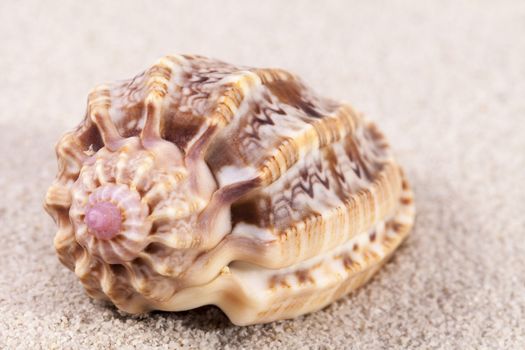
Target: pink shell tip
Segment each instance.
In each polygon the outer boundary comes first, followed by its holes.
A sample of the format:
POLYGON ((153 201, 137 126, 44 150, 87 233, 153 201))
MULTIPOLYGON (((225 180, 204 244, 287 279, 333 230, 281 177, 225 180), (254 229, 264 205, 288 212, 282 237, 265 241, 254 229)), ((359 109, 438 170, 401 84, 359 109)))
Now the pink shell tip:
POLYGON ((119 232, 121 227, 122 217, 120 210, 117 206, 109 202, 97 202, 86 211, 85 222, 90 232, 95 235, 98 239, 107 240, 114 238, 119 232))

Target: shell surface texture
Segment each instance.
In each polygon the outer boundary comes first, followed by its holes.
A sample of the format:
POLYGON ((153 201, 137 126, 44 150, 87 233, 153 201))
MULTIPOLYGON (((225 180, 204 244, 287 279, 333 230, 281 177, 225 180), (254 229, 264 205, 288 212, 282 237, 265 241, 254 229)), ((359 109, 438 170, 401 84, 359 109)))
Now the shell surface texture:
POLYGON ((241 67, 195 55, 175 55, 162 58, 153 66, 132 79, 98 86, 90 92, 85 118, 74 130, 65 134, 57 144, 58 176, 46 195, 44 207, 59 226, 54 243, 60 261, 76 274, 91 298, 111 301, 120 309, 130 313, 142 313, 151 310, 180 311, 210 304, 219 306, 235 324, 244 325, 289 318, 320 309, 367 282, 405 238, 412 227, 415 215, 411 190, 382 133, 348 105, 318 96, 297 77, 283 70, 241 67))

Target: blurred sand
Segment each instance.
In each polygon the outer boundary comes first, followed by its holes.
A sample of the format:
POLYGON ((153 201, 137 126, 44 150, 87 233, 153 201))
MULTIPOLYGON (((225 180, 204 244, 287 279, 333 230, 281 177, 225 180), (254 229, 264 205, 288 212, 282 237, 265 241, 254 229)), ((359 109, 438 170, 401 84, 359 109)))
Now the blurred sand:
POLYGON ((323 1, 210 2, 132 1, 95 1, 86 2, 34 1, 4 2, 0 5, 1 68, 0 121, 0 348, 146 349, 151 348, 341 348, 360 349, 405 348, 516 349, 525 347, 525 108, 525 2, 510 1, 323 1), (42 198, 57 169, 52 147, 61 133, 81 121, 88 90, 99 82, 131 77, 166 53, 198 53, 240 64, 281 67, 295 71, 324 95, 347 100, 380 125, 390 139, 415 189, 418 213, 415 231, 387 266, 365 288, 319 312, 295 320, 241 328, 231 325, 220 311, 211 307, 180 313, 153 313, 141 318, 131 318, 87 298, 75 276, 57 261, 52 244, 55 226, 41 208, 42 198))

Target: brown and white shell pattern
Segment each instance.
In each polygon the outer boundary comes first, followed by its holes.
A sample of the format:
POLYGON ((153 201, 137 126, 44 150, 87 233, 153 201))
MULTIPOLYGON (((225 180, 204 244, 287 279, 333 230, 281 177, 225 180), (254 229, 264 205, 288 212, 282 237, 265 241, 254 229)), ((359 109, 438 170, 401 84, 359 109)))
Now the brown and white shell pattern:
POLYGON ((56 180, 47 193, 44 206, 59 226, 54 242, 60 261, 76 274, 91 297, 111 301, 119 308, 130 313, 140 313, 155 309, 177 311, 213 304, 221 308, 235 324, 244 325, 294 317, 323 307, 365 283, 381 266, 407 235, 413 223, 414 213, 412 193, 381 132, 348 105, 318 96, 297 77, 283 70, 240 67, 200 56, 178 55, 163 57, 152 67, 132 79, 98 86, 89 95, 85 118, 76 129, 64 135, 56 146, 59 170, 56 180))

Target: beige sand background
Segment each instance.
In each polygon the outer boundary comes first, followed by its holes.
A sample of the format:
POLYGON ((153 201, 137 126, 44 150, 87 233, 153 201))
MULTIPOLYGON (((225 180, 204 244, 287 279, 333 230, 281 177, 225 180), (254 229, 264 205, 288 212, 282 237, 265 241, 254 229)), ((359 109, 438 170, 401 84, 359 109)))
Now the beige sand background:
POLYGON ((253 348, 442 349, 525 349, 525 3, 521 1, 244 1, 186 1, 1 1, 0 16, 0 349, 76 348, 83 349, 253 348), (319 312, 294 320, 241 328, 233 326, 217 308, 209 307, 182 313, 156 313, 134 318, 121 314, 112 307, 89 300, 73 274, 60 265, 53 251, 54 224, 41 208, 42 198, 57 169, 52 147, 62 132, 76 125, 83 115, 88 90, 99 82, 131 77, 166 53, 200 53, 240 64, 284 67, 299 74, 322 94, 347 100, 379 124, 390 139, 413 184, 419 209, 415 230, 390 263, 365 288, 319 312))

